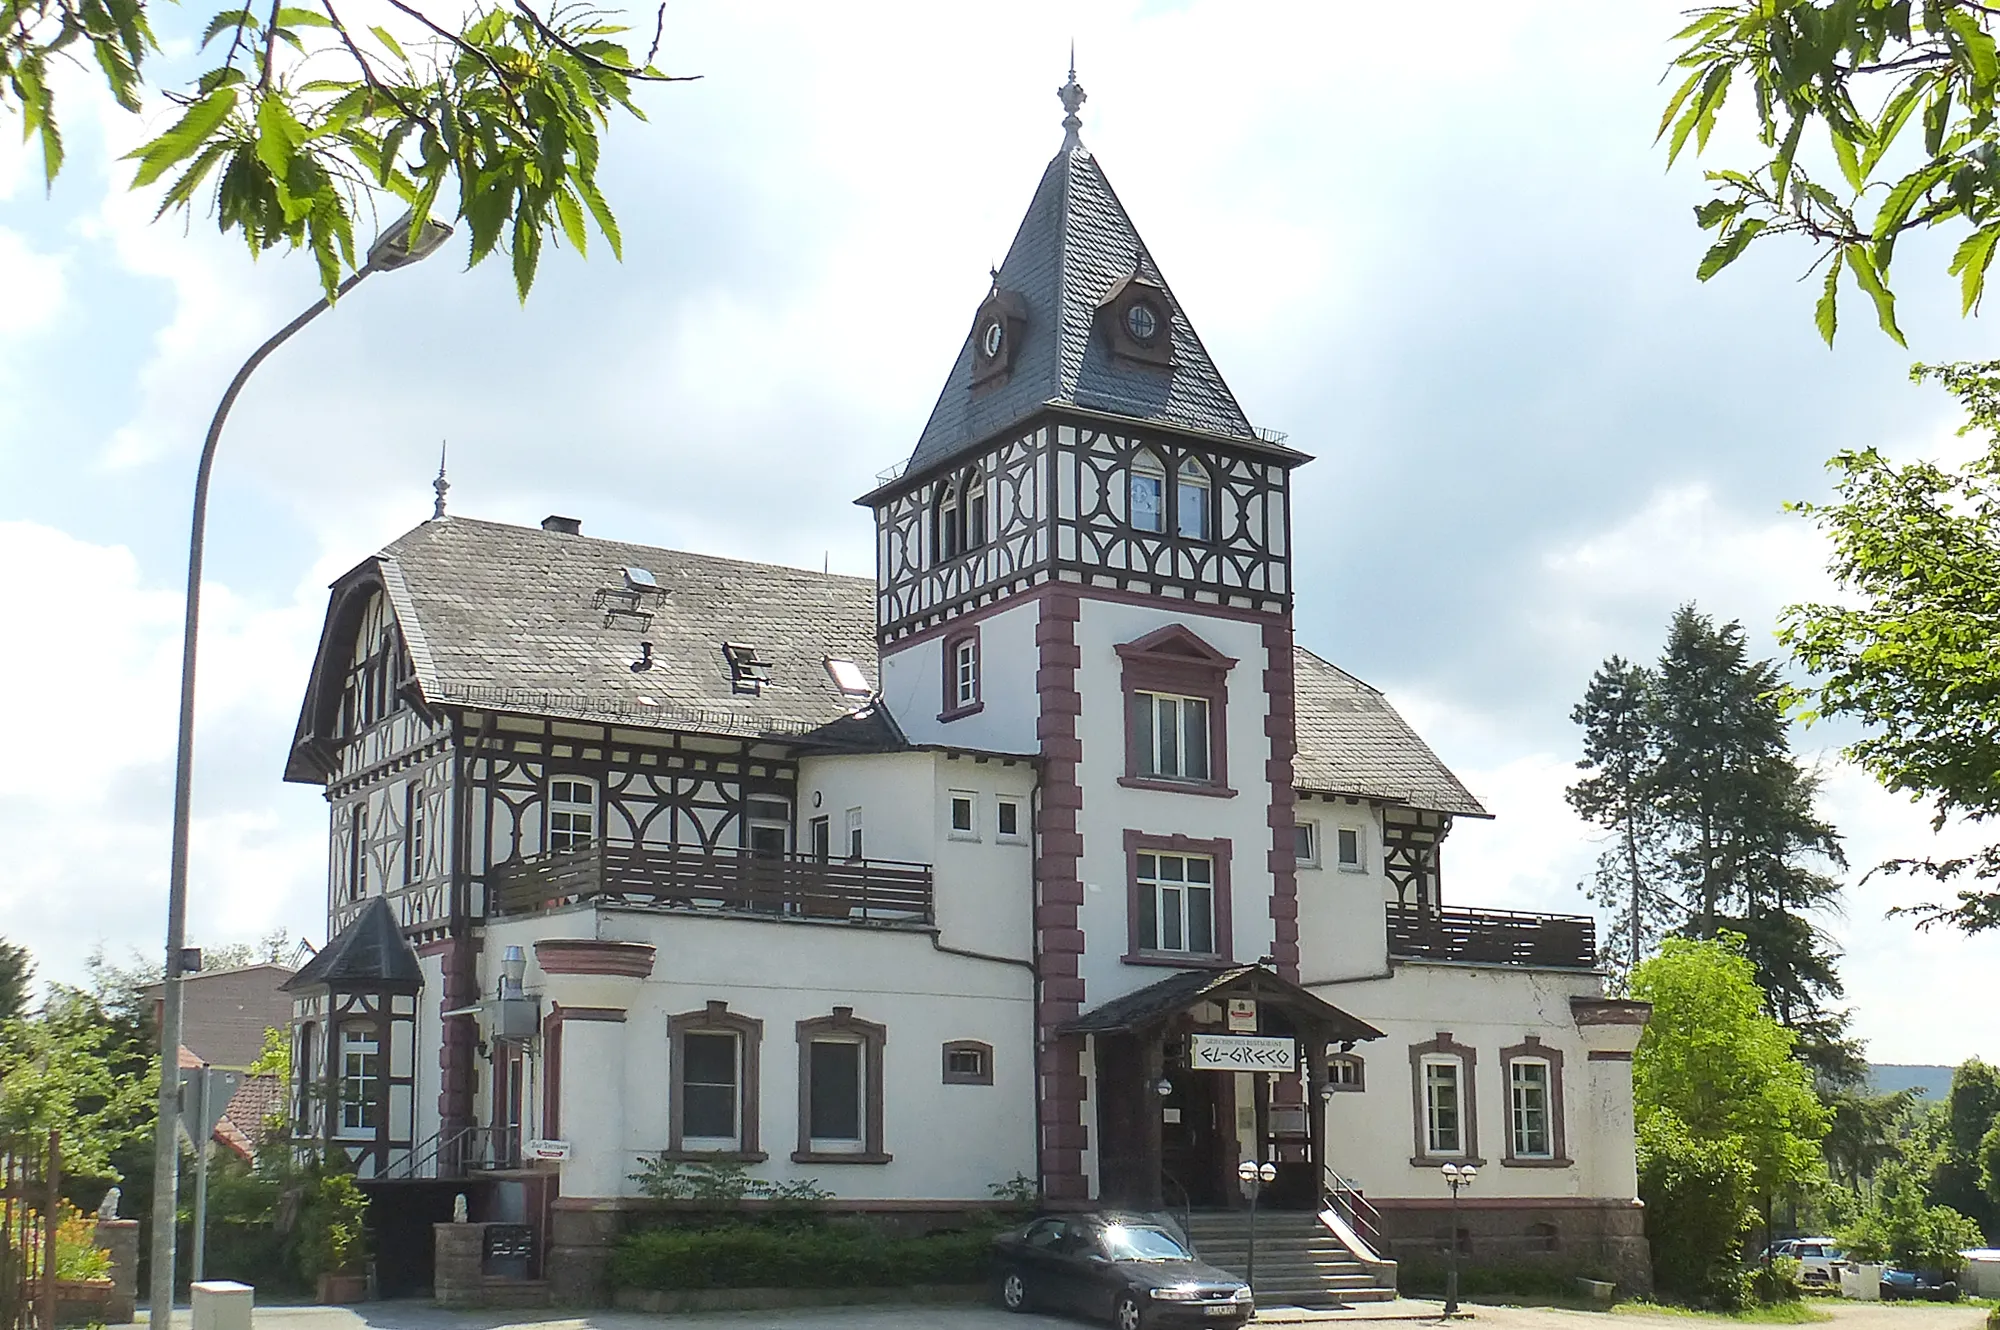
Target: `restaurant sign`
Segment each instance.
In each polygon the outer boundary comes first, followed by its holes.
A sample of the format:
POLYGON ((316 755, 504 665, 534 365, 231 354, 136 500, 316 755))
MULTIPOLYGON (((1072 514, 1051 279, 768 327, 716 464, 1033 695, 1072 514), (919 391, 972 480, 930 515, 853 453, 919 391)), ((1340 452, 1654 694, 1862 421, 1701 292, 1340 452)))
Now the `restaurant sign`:
POLYGON ((1285 1037, 1194 1034, 1190 1036, 1190 1064, 1193 1069, 1241 1072, 1294 1072, 1297 1068, 1296 1041, 1285 1037))

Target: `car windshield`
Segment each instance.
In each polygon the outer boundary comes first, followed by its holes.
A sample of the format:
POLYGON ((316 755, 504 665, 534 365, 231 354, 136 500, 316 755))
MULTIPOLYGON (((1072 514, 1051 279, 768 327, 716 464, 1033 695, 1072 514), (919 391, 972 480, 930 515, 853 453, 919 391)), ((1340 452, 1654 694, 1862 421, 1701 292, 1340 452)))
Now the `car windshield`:
POLYGON ((1163 1261, 1192 1259, 1185 1248, 1172 1236, 1159 1228, 1122 1225, 1110 1225, 1103 1230, 1103 1243, 1108 1256, 1120 1260, 1163 1261))

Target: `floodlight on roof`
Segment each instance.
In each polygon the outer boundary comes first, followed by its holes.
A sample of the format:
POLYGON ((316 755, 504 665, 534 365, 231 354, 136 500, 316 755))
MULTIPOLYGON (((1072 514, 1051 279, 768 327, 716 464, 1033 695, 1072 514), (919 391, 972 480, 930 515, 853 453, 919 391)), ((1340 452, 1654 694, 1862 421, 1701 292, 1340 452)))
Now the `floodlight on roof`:
POLYGON ((872 689, 859 666, 854 661, 829 657, 824 660, 825 669, 836 687, 842 694, 852 697, 865 698, 872 695, 872 689))

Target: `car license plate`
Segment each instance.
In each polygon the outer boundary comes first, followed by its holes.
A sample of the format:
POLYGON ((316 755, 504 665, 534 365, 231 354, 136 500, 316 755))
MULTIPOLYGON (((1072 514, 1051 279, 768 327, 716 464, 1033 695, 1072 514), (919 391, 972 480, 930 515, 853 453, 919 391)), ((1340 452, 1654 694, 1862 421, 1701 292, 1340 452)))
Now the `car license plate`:
POLYGON ((1233 1304, 1210 1304, 1205 1309, 1205 1315, 1212 1317, 1220 1317, 1233 1315, 1236 1309, 1233 1304))

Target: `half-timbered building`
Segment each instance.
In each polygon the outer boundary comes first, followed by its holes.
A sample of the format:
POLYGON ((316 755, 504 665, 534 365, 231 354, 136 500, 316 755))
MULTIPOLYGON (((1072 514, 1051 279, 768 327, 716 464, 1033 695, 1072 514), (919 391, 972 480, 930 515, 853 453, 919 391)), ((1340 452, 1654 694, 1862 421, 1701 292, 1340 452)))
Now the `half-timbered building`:
POLYGON ((1082 91, 1071 76, 1065 132, 909 459, 863 497, 878 537, 873 581, 599 539, 564 517, 527 529, 437 513, 336 581, 286 777, 323 786, 329 802, 328 953, 298 975, 297 1066, 324 1104, 300 1112, 372 1180, 480 1178, 493 1209, 540 1224, 554 1278, 579 1297, 600 1286, 606 1237, 637 1201, 637 1159, 737 1162, 770 1183, 813 1181, 843 1206, 951 1210, 977 1205, 1020 1176, 1052 1207, 1113 1203, 1192 1215, 1240 1207, 1239 1160, 1274 1163, 1273 1203, 1315 1216, 1353 1259, 1344 1297, 1385 1279, 1386 1259, 1449 1241, 1490 1258, 1551 1254, 1642 1278, 1628 1064, 1646 1009, 1605 997, 1589 918, 1469 909, 1447 885, 1440 849, 1462 822, 1488 813, 1378 692, 1294 642, 1291 474, 1310 458, 1248 420, 1078 131, 1082 91), (1481 1165, 1452 1233, 1440 1164, 1481 1165))

